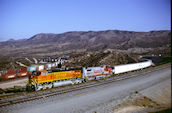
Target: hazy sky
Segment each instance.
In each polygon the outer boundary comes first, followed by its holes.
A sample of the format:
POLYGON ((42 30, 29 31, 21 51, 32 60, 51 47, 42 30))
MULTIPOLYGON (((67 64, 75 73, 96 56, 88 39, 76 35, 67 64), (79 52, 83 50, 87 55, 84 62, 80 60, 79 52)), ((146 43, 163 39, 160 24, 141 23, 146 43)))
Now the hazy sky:
POLYGON ((170 8, 171 10, 170 0, 0 0, 0 41, 11 39, 11 38, 16 39, 29 38, 34 35, 40 33, 61 33, 69 31, 87 31, 92 30, 96 31, 101 30, 116 30, 114 29, 121 30, 139 31, 162 30, 171 30, 171 13, 170 8))

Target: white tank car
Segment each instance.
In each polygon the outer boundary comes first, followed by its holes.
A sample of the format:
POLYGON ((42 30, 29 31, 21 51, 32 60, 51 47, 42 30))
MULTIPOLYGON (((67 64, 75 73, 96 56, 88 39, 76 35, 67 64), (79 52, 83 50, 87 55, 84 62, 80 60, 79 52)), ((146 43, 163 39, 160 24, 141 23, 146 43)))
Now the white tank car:
POLYGON ((150 60, 146 60, 148 61, 138 63, 128 64, 114 66, 114 69, 112 70, 114 74, 124 73, 127 72, 136 70, 141 69, 148 67, 152 65, 152 61, 150 60))

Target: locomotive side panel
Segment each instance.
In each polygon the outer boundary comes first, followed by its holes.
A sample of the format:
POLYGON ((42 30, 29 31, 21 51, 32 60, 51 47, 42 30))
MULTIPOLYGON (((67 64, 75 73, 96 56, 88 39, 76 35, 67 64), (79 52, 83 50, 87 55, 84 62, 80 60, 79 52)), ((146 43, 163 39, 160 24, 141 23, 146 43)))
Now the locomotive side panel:
POLYGON ((91 77, 95 76, 102 75, 104 71, 102 67, 89 67, 87 68, 86 68, 84 72, 85 72, 85 76, 87 77, 91 77))
POLYGON ((83 68, 83 73, 85 77, 85 78, 96 77, 100 76, 105 77, 107 75, 111 75, 112 73, 112 68, 111 68, 107 66, 102 66, 104 67, 93 67, 83 68))
POLYGON ((43 71, 40 73, 42 74, 37 77, 36 78, 37 83, 54 82, 52 81, 64 80, 69 79, 80 78, 81 76, 81 70, 76 70, 72 71, 68 71, 56 72, 48 73, 47 71, 43 71))
POLYGON ((76 78, 80 78, 81 76, 81 70, 73 70, 75 71, 70 71, 58 72, 54 72, 54 76, 53 74, 54 78, 54 81, 59 80, 72 79, 76 78))

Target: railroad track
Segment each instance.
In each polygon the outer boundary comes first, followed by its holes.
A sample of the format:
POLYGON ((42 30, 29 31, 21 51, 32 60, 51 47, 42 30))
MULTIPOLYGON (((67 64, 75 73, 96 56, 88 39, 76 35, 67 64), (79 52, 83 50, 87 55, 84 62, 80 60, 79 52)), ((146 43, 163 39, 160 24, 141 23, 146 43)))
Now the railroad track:
POLYGON ((41 95, 37 95, 30 97, 26 97, 21 99, 17 99, 15 100, 2 102, 0 103, 0 107, 8 106, 11 105, 20 103, 25 102, 41 99, 43 99, 54 96, 66 93, 69 93, 70 92, 79 90, 93 87, 102 85, 107 84, 114 82, 119 81, 126 79, 128 79, 134 77, 144 75, 145 77, 148 73, 156 71, 162 69, 166 68, 171 66, 172 65, 167 65, 167 66, 155 68, 151 70, 145 71, 147 72, 143 72, 140 74, 137 73, 133 74, 133 73, 121 76, 117 76, 112 78, 113 77, 105 79, 97 81, 98 82, 91 82, 87 84, 77 85, 71 88, 71 87, 66 89, 62 89, 57 91, 51 92, 46 93, 41 95))
POLYGON ((14 95, 14 93, 10 94, 6 93, 8 94, 4 94, 0 95, 0 98, 9 97, 14 95))

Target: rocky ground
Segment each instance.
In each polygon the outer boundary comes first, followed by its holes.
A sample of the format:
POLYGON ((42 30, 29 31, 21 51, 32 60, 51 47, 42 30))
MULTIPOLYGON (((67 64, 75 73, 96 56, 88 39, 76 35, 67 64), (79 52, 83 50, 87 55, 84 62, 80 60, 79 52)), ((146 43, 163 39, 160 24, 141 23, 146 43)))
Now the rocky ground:
POLYGON ((70 59, 69 58, 68 62, 64 63, 63 65, 67 67, 90 67, 95 66, 108 65, 115 66, 113 65, 125 64, 138 62, 137 61, 136 55, 135 57, 132 57, 126 53, 115 51, 117 52, 111 51, 105 51, 103 52, 95 52, 79 53, 71 54, 70 59))

